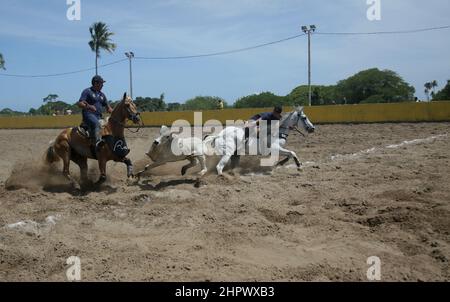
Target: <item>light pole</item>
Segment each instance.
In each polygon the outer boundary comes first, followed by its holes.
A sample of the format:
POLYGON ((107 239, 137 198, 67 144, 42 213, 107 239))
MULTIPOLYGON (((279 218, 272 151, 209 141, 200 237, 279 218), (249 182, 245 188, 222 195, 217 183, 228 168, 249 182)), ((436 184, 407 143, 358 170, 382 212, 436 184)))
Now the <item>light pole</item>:
POLYGON ((307 26, 302 26, 302 31, 307 34, 308 34, 308 76, 309 96, 309 106, 313 105, 312 104, 312 100, 311 81, 311 34, 316 31, 316 26, 314 25, 310 25, 309 27, 307 26))
POLYGON ((134 57, 134 53, 132 52, 126 52, 125 54, 126 56, 129 60, 129 64, 130 80, 130 96, 132 100, 133 98, 132 81, 132 60, 134 57))

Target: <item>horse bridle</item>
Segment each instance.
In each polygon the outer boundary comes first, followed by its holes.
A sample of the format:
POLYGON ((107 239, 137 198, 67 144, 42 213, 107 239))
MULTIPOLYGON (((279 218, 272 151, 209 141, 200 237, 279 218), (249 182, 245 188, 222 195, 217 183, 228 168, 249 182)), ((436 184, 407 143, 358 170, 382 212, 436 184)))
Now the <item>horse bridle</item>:
POLYGON ((137 133, 140 131, 141 127, 145 126, 143 121, 140 117, 140 113, 138 111, 136 114, 132 113, 128 105, 126 109, 128 114, 127 119, 133 121, 134 123, 135 118, 138 117, 141 123, 139 125, 136 131, 133 131, 128 128, 130 127, 127 127, 126 122, 124 123, 121 122, 116 120, 111 117, 109 119, 115 123, 121 126, 125 129, 132 133, 137 133))
MULTIPOLYGON (((306 135, 302 132, 301 131, 297 126, 293 126, 295 127, 279 127, 282 128, 286 129, 289 128, 293 130, 294 130, 300 134, 304 137, 306 137, 306 135)), ((307 117, 303 117, 301 114, 297 112, 297 120, 295 124, 298 124, 298 121, 301 119, 305 120, 306 118, 307 117)), ((293 114, 292 112, 291 115, 293 114)))

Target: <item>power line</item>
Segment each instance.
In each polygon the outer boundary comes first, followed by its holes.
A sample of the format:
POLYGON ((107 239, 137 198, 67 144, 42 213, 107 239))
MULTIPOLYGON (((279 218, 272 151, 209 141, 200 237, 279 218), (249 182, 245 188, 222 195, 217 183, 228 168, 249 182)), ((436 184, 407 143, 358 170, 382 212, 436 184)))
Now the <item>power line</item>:
POLYGON ((413 30, 391 31, 368 32, 318 32, 314 34, 323 35, 378 35, 399 34, 409 34, 423 32, 438 30, 449 29, 450 25, 449 26, 433 27, 429 28, 417 29, 413 30))
MULTIPOLYGON (((232 50, 206 54, 183 56, 161 57, 135 57, 135 59, 148 60, 168 60, 185 59, 207 57, 216 56, 229 54, 241 52, 263 47, 284 42, 290 40, 300 37, 306 34, 300 34, 279 40, 266 43, 244 48, 232 50)), ((95 68, 88 68, 69 72, 51 74, 33 75, 9 74, 0 73, 0 76, 12 77, 25 78, 37 78, 52 77, 68 75, 73 74, 80 73, 92 70, 95 70, 95 68)), ((99 66, 99 67, 103 67, 119 63, 127 60, 126 58, 121 60, 115 61, 110 63, 99 66)))
MULTIPOLYGON (((37 78, 54 77, 67 75, 85 72, 93 70, 95 70, 95 67, 91 68, 88 68, 74 71, 59 73, 50 74, 32 75, 12 74, 10 74, 0 73, 0 76, 12 77, 23 78, 37 78)), ((128 59, 122 59, 106 64, 105 64, 98 66, 100 68, 120 63, 127 60, 128 59)))
POLYGON ((160 57, 135 57, 135 59, 148 60, 170 60, 185 59, 198 58, 216 56, 237 53, 255 49, 284 42, 303 36, 307 35, 305 34, 300 34, 298 35, 292 36, 290 37, 275 41, 270 42, 249 47, 238 49, 218 52, 205 54, 192 55, 182 56, 160 57))
MULTIPOLYGON (((146 60, 174 60, 185 59, 200 58, 224 55, 242 52, 264 47, 284 42, 298 38, 307 35, 305 34, 300 34, 270 42, 249 47, 225 51, 203 54, 180 56, 154 57, 135 57, 135 59, 146 60)), ((450 24, 449 26, 433 27, 413 30, 391 31, 367 32, 316 32, 315 35, 334 35, 338 36, 351 35, 376 35, 399 34, 407 34, 439 30, 450 29, 450 24)), ((23 78, 37 78, 54 77, 75 74, 95 70, 95 68, 87 68, 84 69, 66 72, 50 74, 30 75, 16 74, 0 73, 0 76, 23 78)), ((110 63, 99 66, 100 68, 120 63, 128 59, 122 59, 110 63)))

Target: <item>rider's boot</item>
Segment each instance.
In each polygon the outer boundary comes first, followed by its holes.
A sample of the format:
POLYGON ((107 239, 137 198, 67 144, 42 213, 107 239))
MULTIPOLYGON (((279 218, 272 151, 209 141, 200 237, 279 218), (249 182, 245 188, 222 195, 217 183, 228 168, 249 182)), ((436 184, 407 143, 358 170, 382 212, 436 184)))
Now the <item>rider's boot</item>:
POLYGON ((96 132, 95 135, 95 147, 97 153, 98 151, 105 143, 101 136, 99 132, 96 132))

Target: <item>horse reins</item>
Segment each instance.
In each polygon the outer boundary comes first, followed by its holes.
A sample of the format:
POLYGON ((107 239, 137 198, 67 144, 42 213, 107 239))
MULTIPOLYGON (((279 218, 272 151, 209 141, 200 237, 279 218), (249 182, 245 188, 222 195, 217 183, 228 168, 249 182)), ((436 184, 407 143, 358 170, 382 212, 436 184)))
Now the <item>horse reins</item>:
POLYGON ((126 126, 126 123, 122 123, 118 121, 111 117, 108 119, 115 123, 121 126, 125 129, 132 133, 138 133, 140 131, 141 127, 143 127, 145 126, 143 121, 144 120, 140 119, 141 122, 137 128, 137 130, 135 131, 130 130, 130 128, 126 126))
POLYGON ((293 131, 294 130, 299 133, 304 137, 306 137, 306 135, 299 130, 298 127, 293 127, 293 131))

